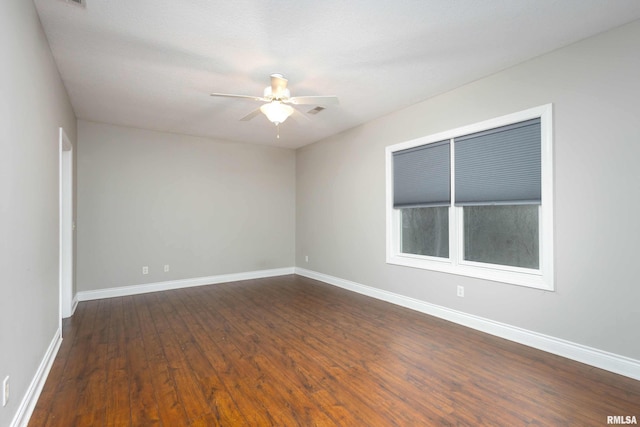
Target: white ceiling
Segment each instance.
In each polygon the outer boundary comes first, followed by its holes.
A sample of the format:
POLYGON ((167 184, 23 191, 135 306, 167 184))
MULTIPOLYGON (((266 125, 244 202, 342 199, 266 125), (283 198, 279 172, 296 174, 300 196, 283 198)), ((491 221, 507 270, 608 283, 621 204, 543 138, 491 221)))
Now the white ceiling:
MULTIPOLYGON (((296 148, 340 132, 584 38, 640 18, 640 0, 386 0, 330 0, 320 1, 250 0, 228 1, 198 0, 86 0, 86 9, 62 0, 34 0, 76 115, 79 119, 219 139, 296 148), (247 122, 238 120, 259 106, 255 101, 209 97, 211 91, 261 96, 273 72, 285 74, 292 95, 338 95, 340 103, 306 119, 288 120, 280 126, 281 138, 276 139, 276 128, 262 114, 247 122)), ((314 106, 303 106, 303 113, 314 106)))

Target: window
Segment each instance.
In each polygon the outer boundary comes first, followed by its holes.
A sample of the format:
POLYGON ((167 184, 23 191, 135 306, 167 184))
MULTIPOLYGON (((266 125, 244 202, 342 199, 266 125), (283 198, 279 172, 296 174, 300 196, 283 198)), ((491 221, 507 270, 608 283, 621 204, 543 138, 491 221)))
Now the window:
POLYGON ((553 290, 552 126, 552 106, 546 105, 495 119, 388 147, 386 152, 387 184, 387 263, 458 274, 548 290, 553 290))

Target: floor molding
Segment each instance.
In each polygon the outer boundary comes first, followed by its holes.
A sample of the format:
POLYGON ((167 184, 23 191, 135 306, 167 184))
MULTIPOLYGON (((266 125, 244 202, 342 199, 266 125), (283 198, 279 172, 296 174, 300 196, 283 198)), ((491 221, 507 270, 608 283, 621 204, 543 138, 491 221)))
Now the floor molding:
POLYGON ((26 392, 9 427, 26 427, 29 421, 43 388, 58 351, 62 342, 61 330, 58 328, 26 392))
POLYGON ((75 313, 79 300, 78 299, 78 295, 76 294, 73 298, 71 306, 71 312, 69 316, 67 317, 72 317, 75 313))
POLYGON ((78 301, 85 301, 108 298, 125 296, 184 288, 198 286, 231 282, 294 274, 294 267, 293 267, 237 273, 195 278, 177 280, 135 285, 117 287, 90 291, 84 291, 78 292, 77 297, 78 301))
POLYGON ((472 315, 398 294, 306 269, 300 268, 295 268, 295 274, 303 276, 401 306, 440 318, 493 335, 551 353, 634 379, 640 380, 640 361, 550 336, 545 335, 488 319, 472 315))
POLYGON ((72 304, 71 311, 71 315, 73 315, 74 314, 77 307, 79 301, 78 298, 77 294, 76 294, 73 299, 72 304))

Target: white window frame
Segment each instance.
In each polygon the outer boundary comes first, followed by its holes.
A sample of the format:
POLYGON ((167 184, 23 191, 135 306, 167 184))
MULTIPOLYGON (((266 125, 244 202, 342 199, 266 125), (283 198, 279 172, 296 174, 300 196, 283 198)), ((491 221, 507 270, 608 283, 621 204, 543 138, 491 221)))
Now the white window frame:
POLYGON ((454 274, 551 291, 554 291, 553 174, 553 121, 552 103, 526 110, 454 129, 386 147, 385 159, 386 167, 386 263, 454 274), (541 118, 541 204, 539 208, 539 236, 540 264, 538 269, 531 269, 463 260, 463 207, 452 206, 455 199, 455 177, 454 158, 455 142, 451 144, 451 204, 449 210, 449 258, 441 258, 403 253, 400 252, 401 226, 401 216, 400 209, 393 209, 393 153, 418 146, 463 136, 535 118, 541 118))

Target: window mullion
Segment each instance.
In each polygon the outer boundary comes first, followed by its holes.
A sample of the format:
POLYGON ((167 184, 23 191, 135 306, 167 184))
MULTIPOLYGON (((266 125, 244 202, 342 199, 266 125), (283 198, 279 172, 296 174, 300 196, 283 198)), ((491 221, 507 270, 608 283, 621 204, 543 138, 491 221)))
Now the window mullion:
POLYGON ((449 250, 450 261, 454 267, 459 264, 459 247, 460 243, 459 238, 458 216, 457 209, 454 205, 453 201, 455 200, 455 149, 454 138, 450 138, 450 169, 451 173, 450 180, 450 184, 451 200, 449 210, 449 241, 451 242, 449 250))
POLYGON ((464 258, 464 226, 463 222, 464 218, 463 211, 463 207, 453 206, 452 210, 454 211, 455 215, 455 224, 456 242, 455 240, 456 252, 455 265, 458 266, 464 263, 463 256, 464 258))

